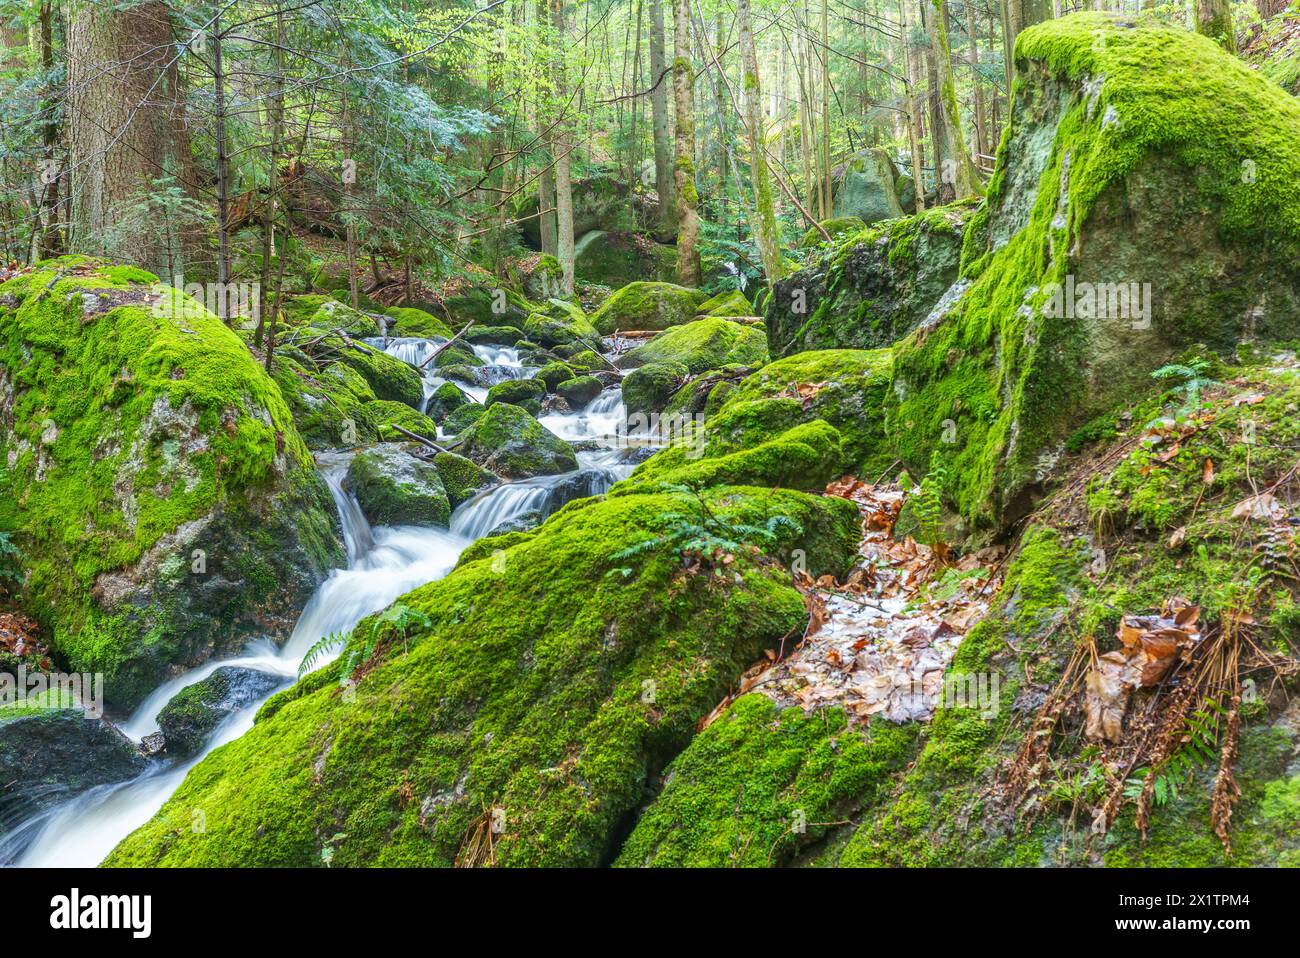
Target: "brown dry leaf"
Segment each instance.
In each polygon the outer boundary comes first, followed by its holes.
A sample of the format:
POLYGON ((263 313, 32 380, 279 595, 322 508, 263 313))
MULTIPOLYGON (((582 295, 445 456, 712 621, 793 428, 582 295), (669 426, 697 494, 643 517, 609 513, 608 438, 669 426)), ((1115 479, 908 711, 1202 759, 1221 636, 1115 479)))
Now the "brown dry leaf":
POLYGON ((1235 519, 1261 520, 1274 522, 1283 519, 1286 514, 1285 510, 1273 495, 1267 491, 1257 495, 1248 497, 1237 504, 1232 511, 1231 517, 1235 519))
POLYGON ((1170 550, 1178 549, 1184 542, 1186 537, 1186 526, 1180 526, 1172 533, 1168 541, 1167 546, 1170 550))
POLYGON ((1131 691, 1140 675, 1133 669, 1127 656, 1121 652, 1109 652, 1099 657, 1096 665, 1087 675, 1085 701, 1087 738, 1096 741, 1103 740, 1118 744, 1122 739, 1123 720, 1127 709, 1131 691))
POLYGON ((1203 463, 1202 478, 1203 484, 1209 486, 1214 482, 1215 476, 1215 467, 1212 459, 1207 457, 1203 463))

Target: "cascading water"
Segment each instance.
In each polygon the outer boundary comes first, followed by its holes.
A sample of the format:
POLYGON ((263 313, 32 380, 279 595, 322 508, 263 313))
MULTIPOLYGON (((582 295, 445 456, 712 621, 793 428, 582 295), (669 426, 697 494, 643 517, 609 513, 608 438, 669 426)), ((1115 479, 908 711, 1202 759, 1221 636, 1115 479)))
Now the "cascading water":
MULTIPOLYGON (((578 471, 499 486, 461 505, 452 516, 450 530, 412 526, 371 528, 354 497, 343 487, 350 453, 320 453, 317 462, 339 512, 347 551, 348 567, 335 570, 317 590, 304 609, 289 640, 279 650, 267 639, 250 645, 241 657, 208 663, 159 685, 120 728, 135 741, 158 730, 157 714, 177 692, 228 665, 251 668, 283 677, 282 688, 294 681, 305 654, 325 636, 338 635, 341 640, 360 619, 391 604, 399 596, 448 573, 465 547, 501 524, 535 512, 537 521, 574 499, 602 493, 634 469, 616 440, 624 412, 620 390, 613 386, 579 412, 544 416, 540 422, 559 436, 580 445, 578 471)), ((154 761, 143 775, 127 782, 91 789, 22 823, 0 838, 0 864, 31 866, 95 866, 123 839, 153 816, 179 786, 190 769, 214 749, 245 734, 267 695, 228 716, 214 731, 198 755, 183 762, 154 761)), ((518 378, 528 373, 514 349, 476 345, 473 351, 504 378, 518 378)), ((418 365, 439 343, 429 340, 376 340, 388 353, 418 365)), ((444 380, 425 370, 426 398, 444 380)))
MULTIPOLYGON (((523 378, 533 368, 524 366, 516 348, 474 343, 469 347, 483 365, 475 368, 476 383, 458 382, 454 384, 477 402, 482 402, 491 386, 507 380, 523 378)), ((423 366, 432 353, 440 346, 446 343, 445 339, 395 338, 370 338, 366 343, 420 369, 424 382, 424 405, 441 384, 450 381, 438 375, 432 364, 423 366)))

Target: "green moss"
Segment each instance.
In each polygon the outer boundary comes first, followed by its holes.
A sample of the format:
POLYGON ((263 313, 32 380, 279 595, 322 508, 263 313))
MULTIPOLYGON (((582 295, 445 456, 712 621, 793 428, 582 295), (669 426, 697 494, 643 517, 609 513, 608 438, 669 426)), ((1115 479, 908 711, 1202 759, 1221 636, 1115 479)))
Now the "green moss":
POLYGON ((806 420, 823 419, 839 430, 844 442, 845 459, 841 465, 861 478, 872 481, 885 471, 895 459, 884 435, 884 409, 892 365, 892 352, 883 350, 823 350, 800 353, 770 363, 727 392, 715 418, 736 407, 756 400, 781 397, 798 400, 803 405, 806 420))
POLYGON ((546 396, 547 390, 546 383, 539 379, 528 379, 526 380, 506 380, 490 388, 484 402, 484 406, 492 406, 497 403, 509 403, 522 406, 529 400, 539 401, 546 396))
POLYGON ((431 418, 403 403, 386 400, 376 400, 361 407, 360 414, 377 436, 388 441, 405 441, 409 438, 398 432, 392 427, 397 426, 432 440, 437 434, 437 425, 431 418))
POLYGON ((545 429, 524 408, 504 402, 499 402, 491 406, 461 433, 462 442, 457 450, 481 466, 509 479, 517 479, 568 472, 578 468, 576 457, 570 445, 545 429))
POLYGON ((442 423, 443 430, 452 435, 458 435, 482 417, 486 411, 486 407, 477 403, 468 403, 456 408, 442 423))
POLYGON ((423 338, 449 338, 454 334, 446 322, 426 311, 410 307, 390 307, 384 311, 390 319, 388 330, 389 336, 423 338))
MULTIPOLYGON (((636 496, 566 508, 498 556, 463 564, 447 578, 420 588, 401 600, 429 617, 432 626, 401 637, 388 633, 351 690, 339 688, 334 665, 268 702, 251 732, 206 756, 154 818, 115 848, 107 865, 227 865, 450 865, 487 811, 496 806, 495 862, 500 865, 596 865, 608 859, 619 824, 640 802, 645 784, 689 741, 696 723, 763 649, 804 626, 806 611, 786 572, 742 555, 724 576, 690 575, 670 549, 640 556, 630 575, 616 574, 608 555, 642 539, 662 515, 684 506, 672 497, 636 496), (206 815, 206 830, 190 828, 197 808, 206 815)), ((714 504, 721 513, 788 508, 804 519, 823 510, 822 502, 793 494, 732 492, 714 504)), ((834 550, 843 562, 856 544, 855 521, 834 550)), ((371 622, 355 629, 353 641, 363 641, 371 622)))
POLYGON ((523 333, 528 340, 546 346, 565 345, 582 342, 591 343, 600 339, 596 329, 579 306, 562 300, 548 300, 548 311, 534 313, 524 322, 523 333))
POLYGON ((720 318, 705 318, 670 328, 625 354, 619 360, 620 365, 631 367, 652 363, 676 362, 684 364, 693 374, 731 364, 755 366, 767 361, 767 344, 765 335, 761 329, 720 318))
POLYGON ((700 305, 708 298, 700 291, 662 282, 634 282, 614 292, 591 319, 600 334, 608 335, 616 331, 649 330, 662 330, 691 321, 700 305))
POLYGON ((623 379, 621 385, 624 405, 629 415, 641 414, 646 415, 663 411, 673 394, 690 376, 690 370, 684 363, 671 361, 667 362, 651 362, 632 370, 623 379))
POLYGON ((554 392, 559 384, 573 378, 575 371, 569 366, 556 360, 543 366, 534 374, 533 378, 543 383, 547 391, 554 392))
POLYGON ((400 402, 417 409, 424 397, 422 376, 412 365, 362 344, 343 344, 340 340, 338 347, 338 360, 358 372, 370 385, 378 398, 400 402))
POLYGON ((353 336, 362 338, 379 336, 380 332, 379 322, 373 317, 331 298, 327 298, 309 320, 309 325, 321 329, 341 329, 353 336))
POLYGON ((385 443, 356 452, 350 462, 345 483, 354 494, 366 518, 374 525, 402 525, 406 524, 448 526, 451 507, 438 465, 417 459, 400 444, 385 443))
POLYGON ((698 315, 726 317, 746 317, 754 315, 754 310, 748 299, 738 289, 726 292, 720 293, 702 302, 697 308, 698 315))
POLYGON ((483 489, 496 485, 499 481, 497 477, 465 457, 449 452, 436 453, 432 461, 440 476, 452 509, 471 498, 483 489))
POLYGON ((10 533, 26 558, 25 607, 40 619, 62 661, 79 671, 105 671, 109 699, 129 707, 170 667, 240 642, 260 615, 264 634, 291 603, 298 610, 314 582, 340 557, 329 500, 278 388, 235 334, 193 300, 168 287, 138 284, 146 274, 65 256, 0 285, 0 387, 8 412, 2 443, 0 530, 10 533), (207 566, 223 572, 235 586, 217 602, 190 567, 192 550, 205 549, 207 566), (283 587, 255 595, 241 570, 259 568, 283 587), (276 549, 260 563, 247 560, 262 548, 276 549), (157 559, 138 564, 156 549, 157 559))
POLYGON ((1300 105, 1203 38, 1179 30, 1131 26, 1107 15, 1086 12, 1024 30, 1017 41, 1018 97, 1059 104, 1030 111, 1054 117, 1052 126, 1023 123, 1004 142, 997 175, 990 184, 990 210, 980 231, 988 250, 969 249, 963 271, 974 283, 946 320, 914 334, 896 350, 894 391, 888 407, 888 431, 908 469, 923 474, 937 449, 946 457, 949 501, 975 526, 1000 524, 1022 514, 1042 477, 1042 460, 1080 424, 1149 385, 1148 373, 1190 342, 1231 350, 1252 302, 1295 303, 1297 293, 1273 264, 1293 258, 1300 247, 1300 201, 1285 187, 1300 175, 1300 105), (1052 321, 1041 314, 1053 283, 1064 284, 1068 274, 1090 282, 1147 280, 1154 286, 1156 336, 1130 320, 1052 321), (1130 224, 1137 215, 1193 246, 1194 252, 1171 263, 1152 234, 1134 243, 1130 224), (1052 143, 1036 171, 1028 140, 1044 130, 1052 143), (1083 88, 1089 77, 1101 81, 1094 95, 1083 88), (943 437, 955 430, 957 444, 945 449, 943 437), (1221 283, 1224 270, 1234 273, 1234 283, 1221 283), (1013 155, 1022 165, 1005 172, 1013 155))
POLYGON ((874 723, 865 730, 848 729, 841 709, 822 710, 806 715, 797 707, 779 712, 767 697, 752 693, 738 699, 676 759, 667 771, 665 789, 653 800, 624 845, 616 864, 627 866, 718 867, 752 866, 767 867, 788 863, 797 851, 825 837, 831 824, 873 802, 889 774, 906 761, 917 735, 917 727, 874 723))

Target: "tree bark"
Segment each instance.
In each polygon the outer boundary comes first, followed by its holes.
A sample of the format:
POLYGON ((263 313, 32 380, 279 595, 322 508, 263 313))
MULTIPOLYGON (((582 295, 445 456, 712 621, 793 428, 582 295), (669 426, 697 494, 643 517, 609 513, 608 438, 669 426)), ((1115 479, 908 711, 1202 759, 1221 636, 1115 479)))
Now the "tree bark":
POLYGON ((950 47, 948 42, 946 8, 945 0, 930 0, 932 8, 927 19, 927 32, 933 49, 935 62, 935 79, 941 105, 941 132, 943 143, 941 173, 941 180, 951 187, 957 200, 979 193, 979 179, 964 138, 952 72, 950 47))
MULTIPOLYGON (((565 296, 572 296, 574 289, 574 271, 575 245, 572 194, 569 123, 566 119, 560 119, 555 128, 555 185, 556 203, 557 254, 562 270, 562 291, 565 296)), ((552 0, 552 11, 557 43, 555 53, 554 70, 557 99, 563 102, 567 84, 565 68, 565 40, 566 26, 564 0, 552 0)))
POLYGON ((1233 24, 1232 6, 1230 0, 1197 0, 1197 32, 1214 40, 1230 53, 1237 54, 1237 49, 1233 24))
POLYGON ((917 212, 925 210, 925 187, 922 156, 923 138, 921 107, 917 93, 920 75, 920 51, 914 40, 914 32, 909 19, 909 7, 912 0, 900 0, 900 33, 905 49, 905 64, 907 116, 912 173, 917 212))
POLYGON ((768 283, 773 283, 785 276, 784 262, 781 255, 769 173, 764 148, 766 134, 762 109, 761 88, 750 10, 750 0, 736 0, 740 51, 742 62, 744 109, 755 204, 754 224, 757 242, 768 283))
POLYGON ((659 202, 659 224, 663 233, 670 234, 675 230, 675 207, 674 184, 668 122, 668 92, 669 82, 666 76, 663 0, 650 0, 650 36, 649 49, 652 119, 656 186, 659 202))
POLYGON ((676 118, 675 135, 674 187, 677 200, 677 275, 680 286, 695 287, 700 284, 700 266, 698 250, 698 195, 695 175, 694 138, 695 128, 693 94, 694 73, 691 61, 690 0, 674 0, 674 48, 673 83, 676 118))
POLYGON ((67 47, 69 103, 67 115, 70 158, 71 229, 68 246, 75 251, 105 254, 162 272, 167 260, 165 244, 146 231, 114 235, 127 209, 153 190, 153 179, 167 175, 169 166, 175 167, 172 117, 182 106, 168 6, 155 0, 124 9, 88 0, 73 5, 67 47))

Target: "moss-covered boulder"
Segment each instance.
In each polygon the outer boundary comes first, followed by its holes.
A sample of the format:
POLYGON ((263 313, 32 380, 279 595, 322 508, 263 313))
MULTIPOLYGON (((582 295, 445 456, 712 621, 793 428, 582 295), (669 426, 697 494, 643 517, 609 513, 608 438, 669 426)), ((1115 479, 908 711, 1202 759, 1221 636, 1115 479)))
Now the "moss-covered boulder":
POLYGON ((603 336, 619 331, 662 330, 691 321, 696 314, 697 309, 708 297, 704 293, 665 282, 633 282, 614 292, 591 318, 595 327, 603 336))
POLYGON ((388 318, 387 334, 394 337, 431 338, 449 338, 454 334, 447 322, 427 311, 412 307, 391 307, 384 311, 388 318))
POLYGON ((555 474, 575 470, 578 463, 572 447, 541 425, 525 410, 517 406, 502 402, 490 407, 460 434, 461 443, 457 451, 487 469, 508 479, 520 479, 534 476, 555 474))
POLYGON ((363 338, 379 336, 381 331, 378 319, 332 298, 327 298, 309 320, 309 325, 321 329, 342 329, 350 335, 363 338))
POLYGON ((531 401, 538 402, 547 394, 546 384, 538 379, 518 379, 504 381, 490 388, 483 404, 490 407, 498 403, 509 403, 520 406, 531 401))
POLYGON ((461 389, 451 382, 444 382, 435 389, 433 393, 429 396, 425 405, 425 414, 435 422, 440 423, 444 421, 456 410, 472 401, 461 389))
POLYGON ((10 826, 94 787, 124 781, 142 773, 148 765, 135 744, 103 718, 90 718, 78 707, 29 707, 10 705, 0 709, 0 837, 10 826))
POLYGON ((832 171, 831 193, 834 217, 856 217, 869 224, 902 216, 904 212, 897 190, 898 170, 887 152, 880 148, 869 148, 854 154, 832 171))
POLYGON ((674 760, 664 775, 665 784, 633 829, 614 864, 625 867, 770 867, 790 864, 800 851, 826 838, 834 823, 857 814, 876 800, 889 775, 912 757, 918 726, 875 723, 868 729, 850 727, 841 709, 820 709, 808 715, 800 708, 780 709, 764 695, 751 693, 736 700, 674 760))
POLYGON ((810 264, 777 282, 767 303, 765 316, 772 355, 781 356, 808 349, 845 348, 874 348, 891 345, 926 319, 957 281, 964 233, 976 207, 971 203, 959 203, 845 234, 824 249, 811 255, 810 264))
POLYGON ((441 424, 443 431, 451 435, 458 435, 482 417, 486 411, 486 407, 478 403, 471 402, 455 409, 441 424))
POLYGON ((631 477, 616 484, 609 495, 633 494, 680 486, 709 487, 723 485, 750 485, 815 491, 822 489, 843 471, 842 437, 835 428, 820 420, 813 420, 781 431, 771 428, 746 431, 744 443, 728 443, 706 426, 701 429, 693 424, 672 424, 665 439, 672 439, 674 432, 685 434, 678 441, 658 452, 636 468, 631 477))
POLYGON ((971 287, 958 302, 911 335, 897 350, 886 427, 909 471, 923 475, 937 456, 944 468, 943 493, 971 527, 1000 527, 1026 513, 1041 489, 1050 463, 1074 429, 1121 399, 1151 388, 1151 372, 1197 343, 1230 353, 1241 338, 1293 338, 1300 327, 1300 196, 1291 186, 1300 178, 1300 103, 1202 35, 1087 12, 1034 26, 1017 38, 1017 97, 986 203, 969 226, 962 270, 971 287))
POLYGON ((291 412, 294 425, 310 449, 326 449, 374 440, 379 436, 366 413, 365 404, 375 400, 375 394, 367 381, 352 368, 339 362, 329 362, 322 366, 309 356, 295 350, 288 349, 279 351, 274 364, 272 376, 291 412))
POLYGON ((710 498, 709 507, 721 522, 745 525, 783 514, 793 526, 765 547, 775 563, 742 548, 722 574, 689 572, 672 544, 654 545, 676 516, 699 514, 690 496, 635 496, 573 503, 535 531, 495 540, 500 551, 459 565, 451 575, 408 594, 400 601, 429 619, 401 635, 371 618, 358 625, 350 642, 374 649, 352 688, 340 688, 341 659, 268 702, 250 733, 205 758, 157 815, 113 850, 107 865, 451 865, 598 865, 613 856, 628 817, 643 800, 647 783, 691 739, 696 725, 755 659, 804 627, 808 613, 784 566, 792 548, 804 549, 813 570, 841 572, 857 546, 858 514, 849 502, 767 490, 725 490, 710 498), (206 830, 179 827, 199 807, 206 809, 206 830), (490 853, 472 837, 495 827, 490 853))
POLYGON ((360 413, 370 428, 380 439, 388 441, 405 441, 410 438, 393 428, 399 426, 403 429, 429 439, 435 439, 437 432, 437 423, 430 417, 403 403, 386 400, 376 400, 361 407, 360 413))
POLYGON ((451 510, 479 493, 500 483, 500 479, 494 474, 482 468, 471 460, 457 454, 448 452, 439 452, 431 460, 442 481, 451 510))
POLYGON ((894 454, 885 434, 885 407, 892 369, 891 351, 882 350, 829 350, 801 353, 770 363, 740 382, 734 389, 727 392, 715 419, 741 407, 748 407, 756 401, 782 399, 796 402, 803 422, 821 418, 840 432, 844 445, 844 468, 871 482, 884 472, 894 460, 894 454))
POLYGON ((284 296, 279 305, 279 321, 288 326, 293 327, 309 325, 312 318, 326 302, 336 302, 330 294, 306 294, 308 295, 284 296))
POLYGON ((698 315, 726 317, 746 317, 754 315, 754 308, 744 294, 737 290, 731 290, 711 297, 700 304, 697 308, 698 315))
POLYGON ((574 370, 567 364, 557 361, 552 361, 543 366, 535 373, 533 378, 542 382, 548 391, 553 392, 559 384, 574 377, 574 370))
POLYGON ((592 376, 588 375, 571 378, 560 384, 556 390, 557 394, 568 402, 574 409, 579 409, 585 406, 601 394, 604 388, 600 380, 592 376))
MULTIPOLYGON (((575 181, 572 188, 574 235, 579 238, 593 230, 612 231, 629 230, 634 227, 633 204, 634 195, 626 182, 618 177, 598 174, 575 181)), ((519 221, 519 227, 528 243, 534 249, 541 249, 538 190, 534 187, 521 193, 515 208, 514 219, 519 221)))
POLYGON ((659 413, 665 408, 673 395, 690 376, 690 370, 684 363, 675 361, 648 362, 632 370, 622 381, 622 396, 628 415, 659 413))
POLYGON ((39 620, 60 660, 76 671, 103 672, 109 702, 129 709, 166 674, 234 650, 256 635, 286 636, 318 583, 344 558, 334 506, 275 384, 235 334, 199 304, 142 272, 73 256, 47 262, 0 285, 0 399, 5 428, 0 433, 0 529, 10 534, 23 555, 25 609, 39 620))
POLYGON ((174 757, 188 757, 197 753, 212 733, 229 715, 257 701, 287 681, 283 676, 246 667, 222 666, 203 679, 186 687, 171 699, 158 714, 157 720, 164 737, 167 753, 174 757))
POLYGON ((527 340, 549 347, 572 344, 580 341, 595 342, 600 336, 580 306, 560 300, 551 299, 547 311, 532 313, 524 323, 523 331, 527 340))
POLYGON ((521 327, 506 325, 499 326, 475 326, 466 331, 462 338, 466 342, 474 344, 484 344, 502 346, 511 346, 523 339, 524 335, 521 327))
POLYGON ((365 344, 354 342, 347 343, 336 339, 330 343, 336 347, 338 360, 358 372, 370 385, 378 398, 400 402, 418 409, 422 402, 424 394, 423 380, 419 372, 412 365, 365 344))
POLYGON ((676 250, 673 246, 655 242, 653 238, 637 233, 619 231, 591 230, 576 243, 574 261, 575 275, 579 280, 617 289, 630 283, 645 279, 660 280, 673 280, 676 275, 676 250))
POLYGON ((436 465, 414 456, 410 448, 400 443, 384 443, 358 451, 351 459, 344 484, 355 496, 364 515, 373 525, 448 525, 450 514, 449 499, 436 465))
POLYGON ((676 362, 685 365, 693 374, 731 364, 750 366, 760 365, 768 360, 767 337, 761 327, 742 324, 721 318, 705 318, 668 329, 620 357, 616 362, 626 369, 650 363, 676 362))

